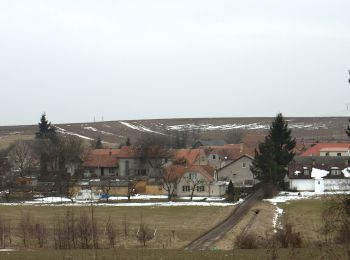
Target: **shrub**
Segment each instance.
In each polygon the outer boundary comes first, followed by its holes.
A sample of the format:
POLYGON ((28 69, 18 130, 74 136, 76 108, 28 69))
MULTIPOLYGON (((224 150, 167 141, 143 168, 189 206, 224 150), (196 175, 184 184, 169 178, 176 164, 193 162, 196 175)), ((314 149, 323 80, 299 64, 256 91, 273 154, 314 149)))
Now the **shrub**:
POLYGON ((240 233, 236 238, 235 242, 235 246, 241 249, 256 249, 257 247, 257 239, 256 234, 250 233, 240 233))

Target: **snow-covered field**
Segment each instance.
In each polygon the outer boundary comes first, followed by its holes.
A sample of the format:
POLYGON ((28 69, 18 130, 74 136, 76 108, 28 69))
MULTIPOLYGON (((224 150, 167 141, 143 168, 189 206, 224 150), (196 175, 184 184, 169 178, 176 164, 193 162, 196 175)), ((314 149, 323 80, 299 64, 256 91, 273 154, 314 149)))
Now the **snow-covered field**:
POLYGON ((272 203, 273 205, 277 205, 277 203, 283 203, 294 200, 309 199, 316 199, 327 195, 346 194, 350 194, 350 191, 336 191, 332 192, 324 192, 320 194, 313 192, 281 192, 276 196, 270 199, 263 200, 272 203))
MULTIPOLYGON (((218 206, 223 207, 228 206, 237 205, 243 202, 243 200, 239 200, 238 202, 234 203, 230 203, 224 202, 224 198, 211 197, 213 198, 199 197, 194 197, 192 202, 187 201, 169 202, 147 202, 147 200, 156 199, 165 199, 168 197, 164 195, 141 195, 137 194, 137 195, 131 197, 131 200, 143 200, 146 202, 132 202, 114 203, 94 202, 94 206, 218 206)), ((20 203, 1 203, 0 205, 11 205, 15 206, 22 205, 33 205, 66 206, 89 206, 92 201, 86 200, 77 200, 73 199, 73 203, 70 198, 58 197, 44 197, 42 198, 37 198, 33 200, 29 201, 25 201, 20 203)), ((127 196, 112 196, 108 199, 112 202, 119 201, 117 200, 123 201, 127 200, 127 196)), ((179 198, 185 200, 191 199, 188 197, 179 198)))

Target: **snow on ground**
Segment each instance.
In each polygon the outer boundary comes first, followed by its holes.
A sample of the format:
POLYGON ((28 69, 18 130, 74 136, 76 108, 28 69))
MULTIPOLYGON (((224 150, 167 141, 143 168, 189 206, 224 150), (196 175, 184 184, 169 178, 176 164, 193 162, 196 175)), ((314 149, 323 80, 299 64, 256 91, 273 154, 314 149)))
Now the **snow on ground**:
POLYGON ((78 134, 71 132, 68 131, 62 128, 55 126, 55 127, 57 131, 58 132, 64 134, 72 135, 75 136, 85 139, 89 140, 93 140, 93 138, 92 138, 78 134))
MULTIPOLYGON (((185 201, 173 202, 136 202, 114 203, 105 203, 101 202, 97 203, 94 201, 94 206, 219 206, 223 207, 228 206, 237 205, 245 201, 241 199, 237 202, 233 203, 228 203, 223 201, 224 199, 215 197, 211 198, 201 197, 194 197, 192 202, 185 201), (204 201, 199 201, 199 200, 207 199, 204 201)), ((0 205, 10 205, 14 206, 23 205, 32 205, 65 206, 89 206, 91 202, 90 200, 74 200, 74 204, 69 198, 59 197, 44 197, 42 198, 38 198, 31 201, 27 201, 20 203, 1 203, 0 205)), ((140 200, 161 199, 165 199, 168 197, 165 195, 139 195, 135 196, 131 196, 131 200, 140 200)), ((109 199, 110 201, 127 200, 127 196, 111 196, 109 199)), ((182 199, 189 199, 189 197, 183 197, 182 199)))
MULTIPOLYGON (((174 125, 168 126, 168 130, 185 130, 198 129, 211 131, 212 130, 220 130, 241 129, 247 129, 251 130, 262 129, 269 129, 270 125, 269 124, 259 123, 251 123, 249 124, 225 124, 221 125, 203 124, 195 125, 197 124, 186 124, 174 125)), ((289 125, 290 128, 307 129, 327 129, 327 126, 324 124, 312 124, 296 123, 298 124, 293 124, 289 125)))
MULTIPOLYGON (((110 207, 118 206, 125 207, 130 206, 128 207, 147 206, 216 206, 223 207, 237 205, 241 203, 243 201, 239 201, 235 203, 217 202, 199 202, 194 201, 192 202, 141 202, 119 203, 95 203, 92 205, 97 206, 112 206, 110 207)), ((42 205, 49 206, 90 206, 90 202, 88 201, 80 201, 82 202, 70 203, 30 203, 26 202, 22 203, 4 203, 0 204, 1 205, 20 206, 31 205, 38 206, 42 205)))
POLYGON ((283 209, 282 209, 278 207, 276 207, 275 214, 273 220, 273 228, 275 233, 279 230, 277 229, 281 229, 282 227, 280 219, 283 213, 283 209))
POLYGON ((137 130, 143 132, 149 132, 163 135, 164 134, 150 129, 144 126, 140 125, 139 126, 131 124, 126 122, 120 121, 120 123, 126 126, 135 130, 137 130))
POLYGON ((7 248, 2 248, 1 250, 0 248, 0 252, 11 252, 16 250, 14 249, 9 249, 11 248, 5 249, 7 248))
POLYGON ((90 130, 96 132, 100 132, 101 134, 108 135, 115 135, 112 133, 108 132, 96 129, 96 128, 89 126, 84 126, 83 129, 88 130, 90 130))
POLYGON ((99 131, 95 128, 90 126, 86 127, 83 127, 83 129, 88 130, 95 131, 95 132, 99 131))
POLYGON ((350 194, 350 191, 336 191, 332 192, 324 192, 320 194, 319 193, 311 192, 281 192, 276 196, 270 199, 265 199, 263 200, 272 203, 270 204, 277 205, 277 203, 283 203, 294 200, 309 199, 319 198, 322 196, 328 195, 345 194, 350 194))

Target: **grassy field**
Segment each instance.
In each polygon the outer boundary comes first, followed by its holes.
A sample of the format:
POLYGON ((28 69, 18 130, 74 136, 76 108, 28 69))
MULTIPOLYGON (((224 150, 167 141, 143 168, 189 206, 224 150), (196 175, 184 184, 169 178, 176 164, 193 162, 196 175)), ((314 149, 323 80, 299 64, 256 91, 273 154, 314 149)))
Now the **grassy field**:
POLYGON ((34 138, 34 135, 2 135, 4 136, 0 136, 0 150, 6 149, 7 148, 13 143, 16 141, 23 140, 30 140, 34 138))
MULTIPOLYGON (((212 207, 188 206, 166 207, 126 207, 100 206, 94 208, 94 212, 95 218, 99 224, 99 228, 102 233, 109 218, 117 231, 117 246, 130 247, 136 247, 140 245, 136 239, 135 235, 140 224, 141 218, 144 223, 148 225, 150 229, 157 229, 156 238, 149 242, 147 246, 151 248, 179 248, 185 245, 226 217, 233 210, 233 206, 227 207, 212 207), (125 237, 124 232, 125 222, 126 222, 129 235, 125 237)), ((77 206, 73 207, 57 206, 8 206, 0 205, 0 216, 11 221, 11 225, 16 230, 22 216, 28 213, 32 216, 36 223, 44 223, 52 231, 52 225, 58 217, 65 215, 68 209, 74 211, 77 216, 82 212, 89 212, 89 206, 81 207, 77 206)), ((15 242, 20 243, 19 234, 13 234, 15 242)))
POLYGON ((289 249, 279 249, 275 251, 268 249, 243 250, 227 251, 196 251, 192 252, 184 250, 176 250, 158 249, 160 250, 137 248, 139 249, 118 249, 111 250, 97 250, 96 253, 97 257, 95 259, 95 251, 91 250, 51 250, 29 251, 7 252, 0 252, 0 259, 13 260, 23 259, 30 260, 45 260, 47 259, 54 260, 58 259, 63 260, 73 259, 82 260, 154 260, 162 259, 173 260, 205 260, 216 259, 214 260, 225 259, 229 260, 238 259, 272 259, 272 255, 275 254, 276 258, 273 259, 348 259, 348 256, 344 248, 328 249, 321 249, 316 248, 306 249, 297 249, 293 250, 289 249))
POLYGON ((293 224, 293 228, 295 228, 295 231, 300 232, 303 238, 306 243, 311 243, 321 239, 320 232, 319 232, 322 225, 322 212, 325 208, 327 204, 327 198, 322 198, 318 199, 303 200, 295 201, 291 201, 287 203, 279 204, 277 206, 284 209, 282 224, 287 222, 293 224))

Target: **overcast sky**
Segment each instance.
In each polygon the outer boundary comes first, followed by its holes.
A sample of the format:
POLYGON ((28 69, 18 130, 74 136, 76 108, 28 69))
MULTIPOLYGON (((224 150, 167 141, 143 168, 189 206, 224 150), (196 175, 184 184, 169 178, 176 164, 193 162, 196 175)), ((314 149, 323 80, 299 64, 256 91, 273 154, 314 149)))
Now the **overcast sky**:
POLYGON ((186 117, 274 116, 278 111, 287 116, 324 116, 344 113, 346 103, 350 101, 350 86, 347 82, 350 65, 350 0, 283 0, 267 1, 261 0, 221 1, 189 0, 65 1, 32 1, 0 0, 0 66, 1 110, 0 125, 25 124, 34 124, 38 122, 41 113, 45 111, 52 123, 93 121, 94 117, 107 120, 186 117))

